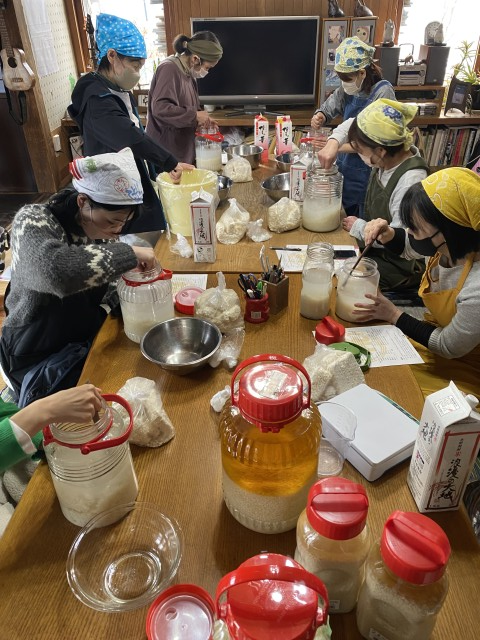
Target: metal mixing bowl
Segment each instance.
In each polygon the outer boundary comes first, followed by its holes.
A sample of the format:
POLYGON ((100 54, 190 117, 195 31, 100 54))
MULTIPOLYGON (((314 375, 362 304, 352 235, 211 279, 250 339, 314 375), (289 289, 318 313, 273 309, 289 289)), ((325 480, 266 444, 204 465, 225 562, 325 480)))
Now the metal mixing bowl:
POLYGON ((207 364, 221 344, 222 336, 217 326, 205 320, 194 317, 178 317, 160 323, 151 328, 142 339, 140 346, 143 355, 150 360, 166 370, 180 375, 184 375, 200 368, 207 364))
POLYGON ((263 150, 262 147, 255 145, 241 144, 227 147, 226 152, 229 160, 235 156, 239 156, 243 157, 248 160, 253 170, 260 165, 261 155, 263 150))
POLYGON ((276 164, 278 169, 279 169, 283 172, 289 172, 290 168, 293 163, 295 159, 299 155, 298 152, 285 152, 285 153, 275 156, 276 164))
POLYGON ((233 181, 232 179, 226 176, 220 175, 218 177, 218 192, 220 203, 228 199, 233 181))
POLYGON ((277 201, 284 197, 289 197, 290 183, 290 173, 282 173, 270 177, 261 182, 261 186, 264 191, 272 200, 277 201))

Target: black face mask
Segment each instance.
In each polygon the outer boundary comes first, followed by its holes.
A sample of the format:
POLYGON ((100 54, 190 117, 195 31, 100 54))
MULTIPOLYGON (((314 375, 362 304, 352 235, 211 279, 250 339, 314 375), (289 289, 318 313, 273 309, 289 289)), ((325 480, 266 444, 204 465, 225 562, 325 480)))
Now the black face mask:
POLYGON ((437 253, 438 249, 446 243, 444 240, 439 246, 435 246, 432 240, 440 231, 438 229, 432 236, 419 240, 415 239, 411 233, 408 234, 411 248, 417 253, 424 256, 433 256, 437 253))

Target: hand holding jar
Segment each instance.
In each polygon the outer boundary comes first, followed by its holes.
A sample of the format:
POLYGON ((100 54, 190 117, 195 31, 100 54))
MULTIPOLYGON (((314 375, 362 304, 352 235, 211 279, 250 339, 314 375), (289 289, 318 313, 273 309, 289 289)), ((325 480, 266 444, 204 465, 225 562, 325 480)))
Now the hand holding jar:
POLYGON ((355 304, 355 308, 352 312, 357 319, 353 320, 355 322, 367 322, 373 320, 382 320, 394 325, 395 325, 402 312, 388 299, 379 292, 376 296, 367 292, 364 296, 373 302, 358 303, 355 304))

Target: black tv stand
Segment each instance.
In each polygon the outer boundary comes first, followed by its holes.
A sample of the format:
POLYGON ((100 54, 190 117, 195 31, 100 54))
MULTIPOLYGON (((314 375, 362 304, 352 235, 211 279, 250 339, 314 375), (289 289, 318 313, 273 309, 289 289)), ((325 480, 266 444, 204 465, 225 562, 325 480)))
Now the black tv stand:
POLYGON ((244 105, 244 107, 225 114, 225 117, 236 117, 242 115, 254 115, 261 114, 269 116, 284 116, 286 113, 271 111, 267 110, 266 105, 244 105))

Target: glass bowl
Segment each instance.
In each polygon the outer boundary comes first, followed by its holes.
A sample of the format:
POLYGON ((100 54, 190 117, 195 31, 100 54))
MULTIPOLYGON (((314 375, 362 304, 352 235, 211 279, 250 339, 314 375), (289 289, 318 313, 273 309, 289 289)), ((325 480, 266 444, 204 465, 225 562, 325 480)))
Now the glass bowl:
POLYGON ((122 612, 137 609, 150 603, 172 582, 177 572, 182 555, 183 539, 180 527, 174 520, 161 513, 157 505, 144 502, 136 502, 118 506, 103 512, 89 521, 76 537, 69 551, 67 562, 67 580, 74 594, 82 603, 96 610, 107 612, 122 612), (119 520, 110 525, 114 518, 119 520))

